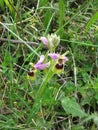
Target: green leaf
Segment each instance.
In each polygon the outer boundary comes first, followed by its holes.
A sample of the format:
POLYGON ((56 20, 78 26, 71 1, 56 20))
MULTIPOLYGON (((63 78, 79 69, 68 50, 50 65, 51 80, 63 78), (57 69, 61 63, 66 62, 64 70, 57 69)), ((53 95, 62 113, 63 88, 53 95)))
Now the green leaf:
POLYGON ((4 0, 0 0, 0 6, 4 11, 4 0))
POLYGON ((48 0, 40 0, 39 3, 39 7, 44 6, 48 3, 48 0))
POLYGON ((78 125, 72 125, 72 126, 71 130, 84 130, 84 126, 78 125))
POLYGON ((45 17, 43 22, 46 28, 48 25, 52 15, 51 10, 50 12, 49 10, 45 12, 45 17))
POLYGON ((9 9, 9 10, 11 13, 14 18, 14 16, 15 14, 13 1, 11 0, 4 0, 4 1, 6 5, 9 9))
POLYGON ((98 18, 98 12, 96 12, 91 18, 87 24, 86 27, 86 29, 87 31, 98 18))
POLYGON ((61 101, 62 106, 64 109, 68 114, 72 114, 73 117, 77 116, 80 117, 84 117, 88 115, 83 111, 81 109, 79 105, 76 101, 75 99, 72 99, 68 97, 64 97, 61 101))
POLYGON ((58 20, 59 26, 63 26, 62 25, 64 21, 65 15, 65 5, 63 0, 59 0, 59 20, 58 18, 59 22, 58 20))
POLYGON ((93 120, 94 120, 94 122, 98 127, 98 117, 96 115, 93 120))
POLYGON ((59 4, 59 10, 58 10, 58 26, 59 26, 59 28, 61 28, 59 32, 60 37, 62 37, 64 35, 64 27, 63 28, 64 20, 65 20, 65 3, 67 3, 64 0, 59 0, 59 3, 58 4, 59 4), (62 27, 62 28, 61 27, 62 27))

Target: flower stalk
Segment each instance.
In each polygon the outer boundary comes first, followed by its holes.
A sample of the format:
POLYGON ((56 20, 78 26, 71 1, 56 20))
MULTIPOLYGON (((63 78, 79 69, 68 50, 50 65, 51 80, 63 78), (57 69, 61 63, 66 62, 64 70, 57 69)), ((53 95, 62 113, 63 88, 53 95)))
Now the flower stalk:
MULTIPOLYGON (((52 69, 53 65, 52 64, 48 72, 41 85, 37 94, 38 96, 38 98, 42 98, 43 95, 46 89, 48 81, 49 82, 50 81, 54 74, 52 71, 52 69)), ((51 63, 52 63, 52 62, 51 61, 51 63)))

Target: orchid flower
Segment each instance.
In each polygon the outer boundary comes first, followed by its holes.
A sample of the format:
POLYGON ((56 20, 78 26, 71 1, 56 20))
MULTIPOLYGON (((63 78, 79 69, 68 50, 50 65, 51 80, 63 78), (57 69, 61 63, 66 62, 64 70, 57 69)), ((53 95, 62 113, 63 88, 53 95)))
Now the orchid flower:
POLYGON ((55 63, 53 68, 53 72, 57 73, 61 73, 64 69, 64 63, 68 61, 68 59, 64 54, 62 55, 55 53, 49 53, 48 56, 52 58, 53 61, 56 61, 53 63, 55 63))
POLYGON ((36 69, 41 70, 42 70, 49 67, 50 63, 50 62, 44 64, 43 61, 44 63, 45 56, 43 55, 41 55, 40 59, 34 66, 36 69))
POLYGON ((48 41, 46 37, 41 37, 40 39, 44 45, 47 45, 48 43, 48 41))
POLYGON ((45 57, 46 56, 42 55, 41 54, 40 59, 35 65, 32 63, 30 63, 31 67, 31 68, 27 75, 28 79, 34 80, 36 75, 36 71, 39 70, 44 70, 44 69, 49 67, 50 66, 50 62, 44 63, 43 63, 45 59, 45 57), (30 78, 29 79, 29 77, 30 77, 30 78))
POLYGON ((27 74, 27 79, 31 80, 35 80, 36 78, 36 71, 32 70, 30 70, 27 74))

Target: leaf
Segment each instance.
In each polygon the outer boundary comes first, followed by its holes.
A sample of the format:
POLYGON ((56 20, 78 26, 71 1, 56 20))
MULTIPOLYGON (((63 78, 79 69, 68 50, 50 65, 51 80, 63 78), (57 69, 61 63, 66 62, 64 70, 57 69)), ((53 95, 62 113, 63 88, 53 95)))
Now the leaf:
POLYGON ((39 3, 39 7, 45 6, 48 2, 48 0, 40 0, 39 3))
POLYGON ((68 114, 72 114, 73 117, 77 116, 80 117, 84 117, 88 115, 83 111, 81 109, 79 105, 75 100, 76 99, 72 99, 68 97, 64 97, 61 101, 62 106, 64 109, 68 114))
POLYGON ((86 27, 86 29, 87 31, 98 18, 98 12, 96 12, 91 18, 87 24, 86 27))
POLYGON ((0 6, 4 11, 4 0, 0 0, 0 6))
POLYGON ((14 8, 13 9, 14 5, 12 0, 4 0, 4 1, 6 5, 9 9, 9 10, 11 13, 14 18, 15 13, 14 8))
POLYGON ((94 123, 98 126, 98 116, 94 116, 93 121, 94 119, 94 123))
POLYGON ((52 15, 51 11, 47 10, 45 13, 45 17, 43 22, 45 27, 49 26, 48 25, 52 15))
POLYGON ((59 34, 61 38, 64 34, 64 27, 63 26, 65 18, 65 1, 63 0, 59 0, 59 4, 58 2, 59 6, 58 15, 58 24, 59 28, 62 28, 59 30, 59 34))
POLYGON ((64 21, 65 15, 65 5, 63 0, 59 0, 59 13, 58 11, 59 15, 58 21, 59 20, 58 22, 59 24, 59 27, 61 27, 64 21))

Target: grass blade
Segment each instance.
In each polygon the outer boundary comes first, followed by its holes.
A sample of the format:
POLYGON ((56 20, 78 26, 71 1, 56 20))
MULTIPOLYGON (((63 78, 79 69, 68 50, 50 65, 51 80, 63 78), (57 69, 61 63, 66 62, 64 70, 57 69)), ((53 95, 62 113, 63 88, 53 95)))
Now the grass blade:
POLYGON ((91 18, 87 24, 86 26, 86 30, 89 30, 93 23, 97 20, 98 20, 98 12, 96 12, 91 18))

